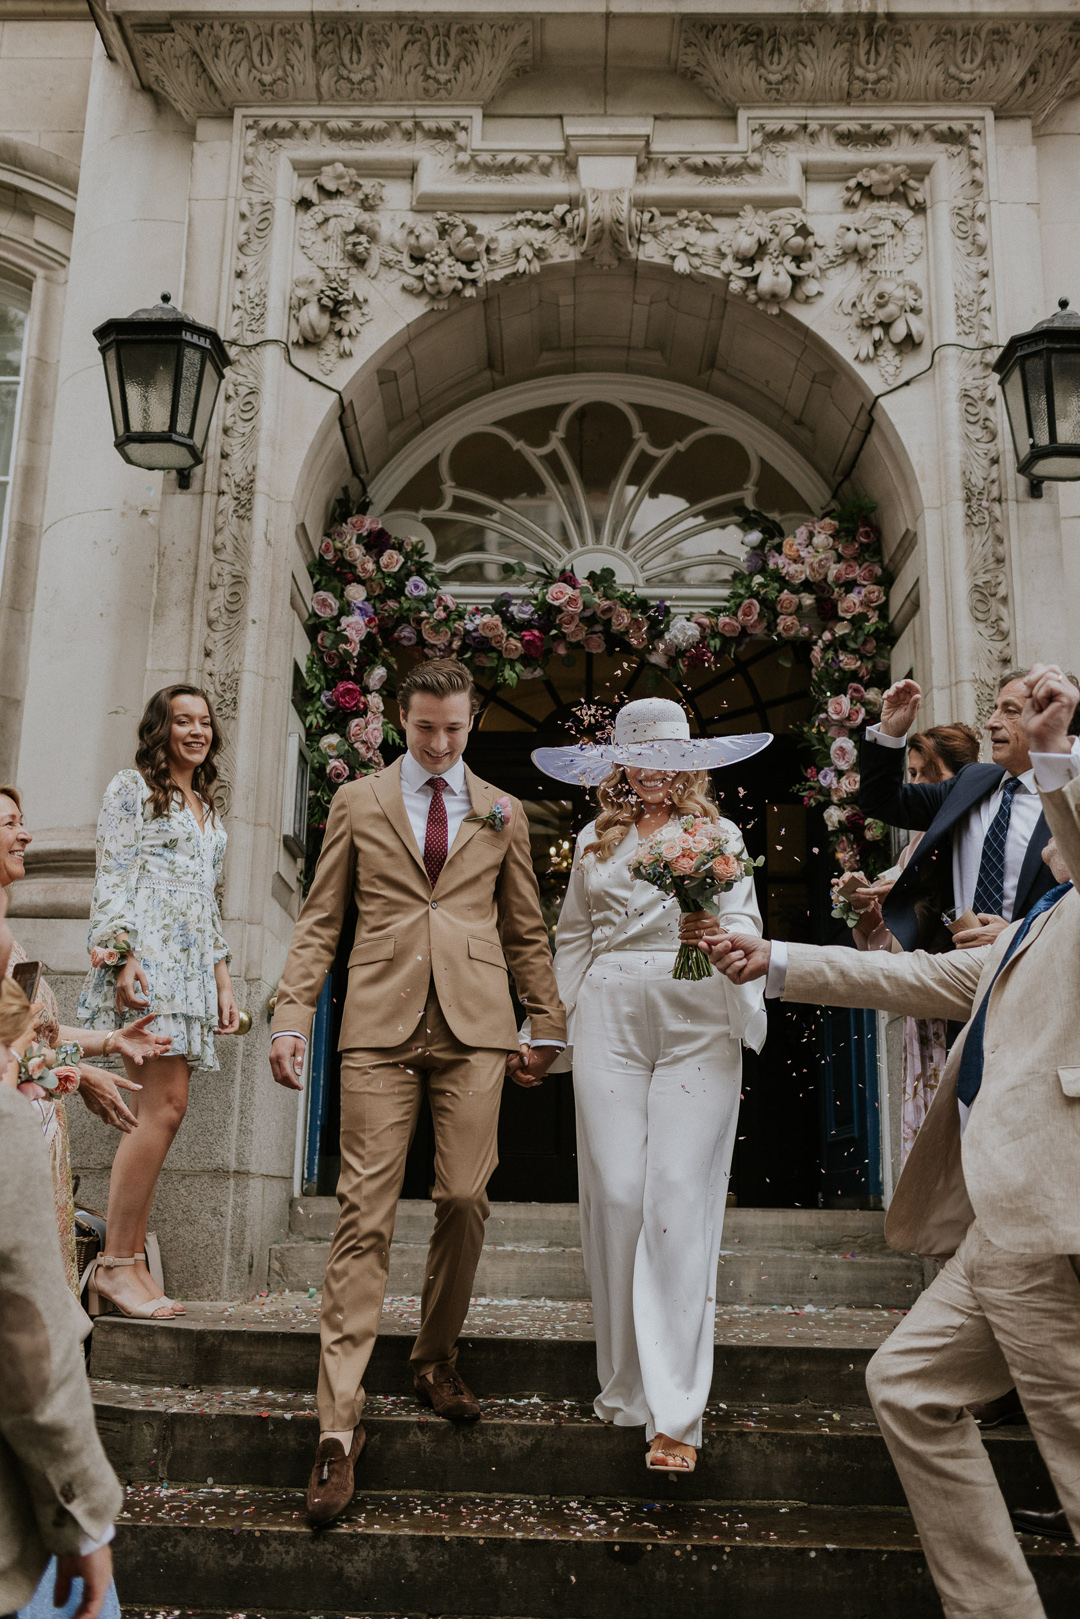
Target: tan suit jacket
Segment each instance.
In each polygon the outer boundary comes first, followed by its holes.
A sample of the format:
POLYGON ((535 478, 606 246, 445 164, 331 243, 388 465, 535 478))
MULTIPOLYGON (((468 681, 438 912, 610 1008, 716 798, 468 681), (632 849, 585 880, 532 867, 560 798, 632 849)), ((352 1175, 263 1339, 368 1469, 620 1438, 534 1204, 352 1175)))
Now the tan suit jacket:
MULTIPOLYGON (((474 820, 463 823, 432 890, 402 799, 399 762, 383 771, 340 788, 331 804, 324 841, 312 885, 297 922, 279 989, 272 1030, 309 1033, 317 998, 334 959, 349 898, 355 898, 358 914, 339 1049, 394 1047, 409 1038, 419 1021, 432 980, 448 1025, 458 1040, 472 1048, 516 1049, 518 1038, 507 973, 511 974, 530 1016, 533 1039, 565 1040, 566 1023, 555 980, 531 857, 528 823, 520 801, 512 799, 509 825, 499 832, 474 820)), ((486 815, 503 794, 465 769, 474 814, 486 815)))
MULTIPOLYGON (((992 988, 985 1024, 983 1079, 961 1144, 956 1085, 966 1030, 953 1047, 942 1080, 908 1158, 888 1213, 885 1235, 895 1248, 943 1259, 954 1252, 975 1215, 994 1244, 1017 1253, 1080 1255, 1080 1022, 1076 1010, 1080 965, 1080 894, 1074 889, 1052 910, 1040 916, 992 988)), ((922 952, 898 954, 791 945, 783 1000, 851 1007, 871 1007, 903 1015, 967 1020, 982 1002, 1019 923, 986 948, 933 955, 922 952)), ((1080 879, 1080 777, 1061 790, 1041 795, 1046 819, 1075 880, 1080 879)))
POLYGON ((81 1347, 83 1317, 66 1282, 58 1240, 49 1166, 39 1122, 23 1096, 0 1084, 0 1613, 8 1613, 29 1601, 52 1554, 77 1554, 83 1540, 101 1541, 121 1509, 122 1492, 97 1436, 81 1347))

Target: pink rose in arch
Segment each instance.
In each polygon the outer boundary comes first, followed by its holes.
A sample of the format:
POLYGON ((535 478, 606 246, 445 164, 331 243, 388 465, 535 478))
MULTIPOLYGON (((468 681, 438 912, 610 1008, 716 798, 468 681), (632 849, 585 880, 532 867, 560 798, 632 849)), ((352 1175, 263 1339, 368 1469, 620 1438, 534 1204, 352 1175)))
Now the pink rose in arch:
POLYGON ((832 561, 831 557, 821 556, 813 556, 807 567, 807 577, 813 582, 824 582, 827 578, 832 561))
POLYGON ((829 720, 835 723, 842 723, 847 719, 851 706, 848 697, 843 695, 835 695, 828 700, 826 712, 829 720))
POLYGON ((777 621, 777 631, 783 638, 795 638, 799 636, 801 629, 799 621, 796 617, 788 615, 781 615, 777 621))
POLYGON ((325 618, 333 617, 338 613, 340 605, 337 599, 327 591, 318 591, 313 595, 312 606, 315 613, 319 616, 325 618))
POLYGON ((853 705, 850 710, 847 721, 848 726, 852 729, 858 729, 865 723, 866 717, 866 711, 861 705, 853 705))
POLYGON ((335 548, 331 539, 327 537, 320 542, 319 549, 319 554, 324 560, 333 561, 335 556, 335 548))
POLYGON ((810 659, 812 666, 816 669, 820 669, 823 659, 823 654, 820 646, 816 645, 811 648, 810 655, 810 659))
POLYGON ((885 591, 879 584, 869 584, 862 589, 862 602, 867 607, 877 607, 883 603, 885 598, 885 591))
POLYGON ((612 629, 617 633, 626 633, 632 621, 632 616, 627 608, 620 603, 614 607, 611 619, 612 629))
POLYGON ((856 770, 848 770, 841 779, 839 786, 847 797, 857 795, 860 789, 860 773, 856 770))
POLYGON ((338 683, 333 689, 332 694, 335 704, 341 709, 347 712, 355 711, 361 707, 364 701, 361 689, 355 682, 346 680, 338 683))
POLYGON ((574 594, 570 586, 560 581, 557 581, 549 587, 545 598, 550 605, 561 608, 565 606, 569 599, 574 594))
POLYGON ((842 669, 846 672, 854 672, 861 668, 861 662, 857 655, 849 652, 842 652, 839 656, 839 662, 842 669))
POLYGON ((348 779, 349 771, 345 762, 339 759, 334 759, 327 765, 327 774, 329 781, 339 785, 348 779))
POLYGON ((863 610, 862 605, 858 598, 850 594, 841 597, 837 605, 837 611, 841 617, 849 619, 855 616, 863 610))
POLYGON ((359 748, 364 745, 364 734, 368 721, 363 717, 359 716, 350 721, 346 729, 346 736, 349 743, 353 746, 359 748))
POLYGON ((842 557, 851 558, 858 556, 860 547, 857 541, 848 541, 837 546, 842 557))
POLYGON ((389 573, 396 572, 401 566, 404 559, 401 553, 393 549, 389 549, 381 556, 379 564, 383 571, 389 573))
POLYGON ((586 634, 583 644, 583 648, 587 653, 598 654, 603 653, 605 649, 605 642, 602 634, 594 633, 586 634))
POLYGON ((877 563, 867 563, 858 568, 858 579, 861 584, 866 585, 873 584, 880 576, 882 570, 877 563))
POLYGON ((739 635, 741 627, 737 619, 731 616, 723 616, 718 619, 716 631, 723 636, 733 638, 739 635))
POLYGON ((356 571, 361 579, 371 579, 375 573, 376 565, 374 559, 365 553, 361 553, 355 561, 356 571))
POLYGON ((366 726, 364 734, 366 742, 373 748, 377 748, 382 744, 383 729, 381 720, 371 719, 366 726))
POLYGON ((350 602, 360 602, 367 599, 367 590, 363 584, 357 582, 349 584, 345 588, 344 595, 346 600, 350 602))
POLYGON ((793 615, 798 613, 799 607, 799 597, 790 591, 783 591, 777 599, 777 612, 782 615, 793 615))
POLYGON ((565 611, 580 614, 583 609, 583 600, 579 592, 575 590, 570 593, 564 604, 565 611))
POLYGON ((738 607, 735 615, 740 625, 747 628, 761 618, 761 611, 759 602, 753 598, 746 598, 738 607))
POLYGON ((586 640, 588 633, 585 625, 578 620, 566 628, 566 637, 568 641, 575 643, 580 643, 586 640))
POLYGON ((848 738, 839 738, 833 741, 830 750, 830 757, 833 765, 841 772, 849 771, 856 761, 857 751, 855 744, 848 738))

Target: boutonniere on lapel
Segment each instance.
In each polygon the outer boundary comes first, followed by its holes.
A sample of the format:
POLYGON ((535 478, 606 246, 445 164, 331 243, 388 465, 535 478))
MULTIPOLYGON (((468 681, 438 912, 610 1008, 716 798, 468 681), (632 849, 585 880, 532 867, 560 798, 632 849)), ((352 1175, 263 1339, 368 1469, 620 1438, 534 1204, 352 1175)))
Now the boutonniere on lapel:
POLYGON ((489 828, 495 832, 500 833, 509 825, 511 817, 511 799, 507 796, 503 796, 497 800, 491 810, 484 815, 473 814, 465 817, 466 823, 473 822, 489 828))

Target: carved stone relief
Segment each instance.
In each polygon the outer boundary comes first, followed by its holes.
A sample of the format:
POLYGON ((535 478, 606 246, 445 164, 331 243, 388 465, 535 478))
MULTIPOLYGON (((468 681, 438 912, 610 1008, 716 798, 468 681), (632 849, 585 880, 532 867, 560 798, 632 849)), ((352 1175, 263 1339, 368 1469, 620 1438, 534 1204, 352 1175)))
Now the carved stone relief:
POLYGON ((131 25, 125 30, 132 58, 143 84, 166 97, 189 120, 240 105, 363 103, 485 103, 533 63, 534 33, 532 18, 365 20, 348 16, 318 19, 296 17, 273 21, 221 18, 204 21, 176 19, 171 27, 131 25))
MULTIPOLYGON (((875 389, 901 378, 905 356, 926 344, 927 241, 924 175, 934 163, 946 166, 956 327, 962 341, 976 345, 992 341, 982 120, 750 120, 745 154, 719 154, 715 173, 699 154, 646 156, 633 191, 575 191, 565 179, 564 155, 473 152, 468 120, 396 113, 387 118, 301 117, 252 118, 245 125, 231 335, 247 340, 276 333, 267 308, 270 237, 275 228, 275 183, 283 153, 298 172, 289 335, 328 375, 363 342, 373 283, 387 281, 428 308, 481 296, 493 281, 538 273, 545 263, 578 256, 603 269, 634 259, 668 264, 679 275, 725 281, 728 291, 772 314, 798 310, 860 365, 875 367, 875 389), (813 208, 761 206, 778 181, 822 156, 813 208), (436 205, 474 174, 488 182, 475 209, 436 205), (428 163, 425 208, 409 207, 407 186, 377 176, 410 177, 428 163), (520 206, 541 180, 550 194, 569 198, 546 207, 520 206), (711 207, 688 207, 678 200, 700 185, 711 207)), ((957 364, 963 429, 960 450, 972 620, 978 628, 980 701, 1009 659, 1010 623, 998 459, 996 392, 986 355, 965 353, 957 364)), ((245 573, 250 561, 256 416, 263 377, 255 355, 232 369, 227 399, 206 652, 208 676, 226 715, 236 700, 245 573)))
POLYGON ((888 100, 895 103, 991 105, 1000 113, 1042 118, 1080 85, 1080 23, 1058 18, 1025 21, 980 19, 897 21, 881 15, 873 17, 738 21, 686 20, 682 26, 677 70, 728 109, 765 104, 829 105, 888 100))

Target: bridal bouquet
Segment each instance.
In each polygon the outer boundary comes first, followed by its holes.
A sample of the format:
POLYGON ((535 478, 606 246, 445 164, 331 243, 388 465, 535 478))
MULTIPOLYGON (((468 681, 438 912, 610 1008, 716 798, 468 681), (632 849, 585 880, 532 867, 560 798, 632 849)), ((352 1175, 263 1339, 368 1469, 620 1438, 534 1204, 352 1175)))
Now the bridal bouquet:
MULTIPOLYGON (((741 877, 750 875, 763 861, 750 859, 740 838, 723 829, 718 822, 686 815, 642 844, 630 864, 631 874, 677 899, 681 912, 706 911, 714 915, 718 914, 717 895, 729 891, 741 877)), ((694 944, 681 944, 672 974, 675 979, 699 980, 712 975, 713 967, 705 954, 694 944)))

